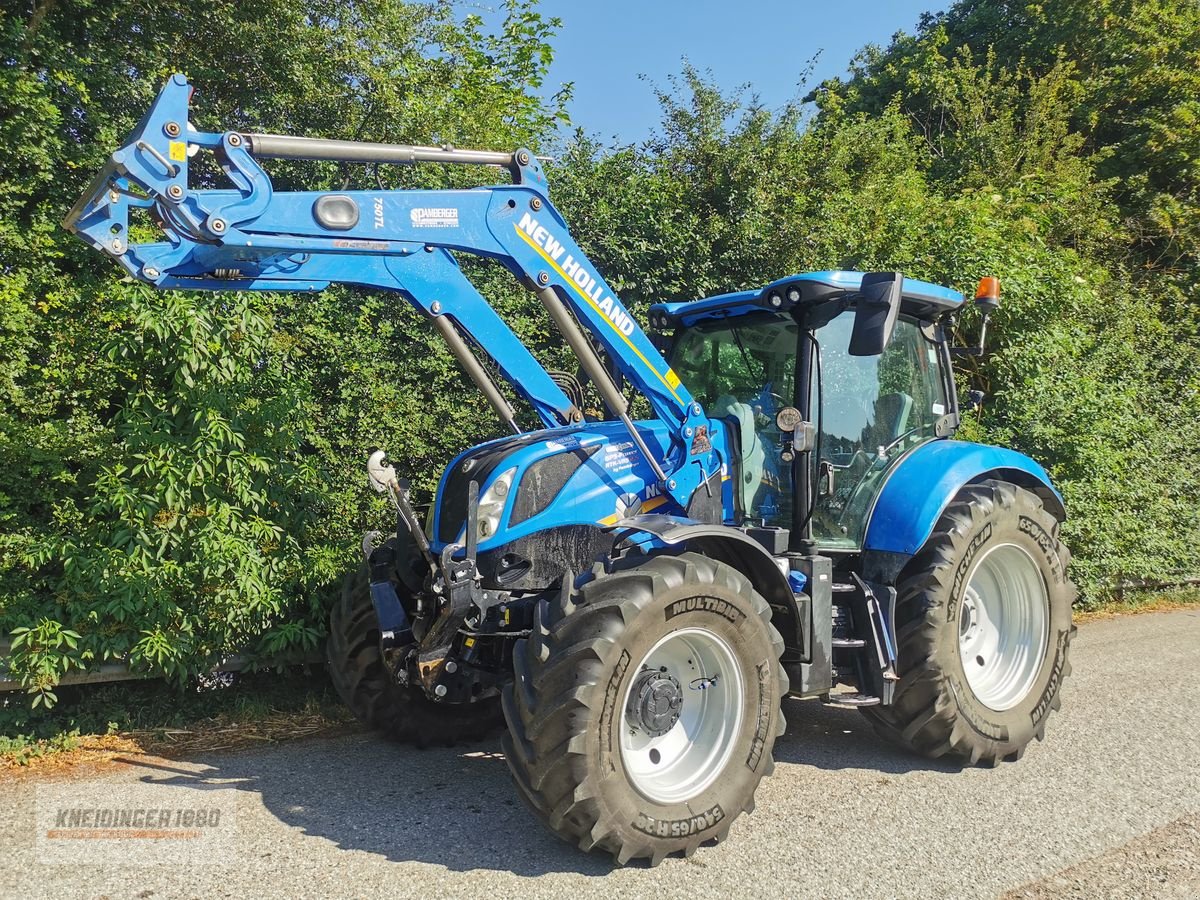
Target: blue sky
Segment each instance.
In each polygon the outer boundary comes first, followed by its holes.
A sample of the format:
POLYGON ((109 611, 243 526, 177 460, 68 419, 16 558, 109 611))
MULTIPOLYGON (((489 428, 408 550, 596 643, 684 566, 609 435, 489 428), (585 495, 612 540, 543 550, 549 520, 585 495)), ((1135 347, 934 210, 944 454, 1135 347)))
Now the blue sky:
POLYGON ((748 83, 766 105, 776 109, 797 95, 800 77, 811 57, 822 51, 808 86, 844 72, 853 54, 868 42, 886 45, 897 30, 913 31, 922 11, 942 11, 950 4, 941 0, 747 0, 690 0, 541 0, 543 14, 563 19, 547 89, 552 94, 562 82, 575 82, 575 96, 570 108, 574 124, 606 141, 634 142, 646 137, 659 120, 653 85, 667 86, 669 76, 680 71, 684 57, 701 70, 711 70, 715 83, 728 90, 748 83))

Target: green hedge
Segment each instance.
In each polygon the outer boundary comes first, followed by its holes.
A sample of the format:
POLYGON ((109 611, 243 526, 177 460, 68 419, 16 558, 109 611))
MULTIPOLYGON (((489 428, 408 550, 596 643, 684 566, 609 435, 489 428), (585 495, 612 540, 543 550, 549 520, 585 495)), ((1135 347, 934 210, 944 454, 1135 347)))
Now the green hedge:
MULTIPOLYGON (((120 279, 117 268, 63 233, 56 222, 172 71, 185 70, 197 85, 197 126, 505 148, 552 140, 570 90, 544 96, 555 23, 526 0, 510 0, 497 33, 442 3, 96 1, 38 5, 0 22, 0 631, 13 637, 12 667, 45 702, 61 673, 118 657, 139 669, 182 679, 237 651, 264 659, 312 647, 322 636, 325 604, 362 531, 386 521, 384 506, 364 489, 362 464, 369 447, 385 446, 426 503, 448 458, 498 429, 418 316, 383 296, 337 288, 314 296, 156 293, 120 279)), ((991 333, 992 354, 961 372, 961 386, 987 390, 989 402, 963 425, 965 437, 1013 446, 1046 463, 1067 499, 1075 576, 1092 604, 1120 581, 1200 572, 1200 376, 1196 362, 1199 296, 1192 231, 1198 209, 1192 129, 1185 134, 1199 25, 1188 3, 1045 3, 1018 29, 997 12, 1012 4, 976 0, 859 59, 852 78, 817 88, 815 113, 798 102, 776 112, 717 90, 690 68, 662 91, 663 125, 644 145, 610 148, 579 134, 555 147, 552 194, 580 241, 637 315, 652 301, 696 297, 818 268, 893 269, 969 291, 982 274, 1000 276, 1005 300, 991 333), (1129 68, 1126 85, 1157 118, 1130 114, 1110 72, 1116 59, 1129 68), (1126 42, 1070 40, 1095 28, 1094 8, 1107 12, 1126 42), (1157 44, 1138 38, 1153 15, 1170 22, 1157 44), (1039 41, 1061 38, 1062 51, 1034 54, 1039 41)), ((451 187, 477 183, 480 173, 458 170, 343 171, 329 164, 277 163, 272 172, 279 187, 331 188, 353 178, 395 186, 451 187)), ((471 276, 542 359, 562 366, 562 351, 527 296, 496 265, 463 261, 471 276)), ((960 326, 967 337, 977 324, 969 311, 960 326)))

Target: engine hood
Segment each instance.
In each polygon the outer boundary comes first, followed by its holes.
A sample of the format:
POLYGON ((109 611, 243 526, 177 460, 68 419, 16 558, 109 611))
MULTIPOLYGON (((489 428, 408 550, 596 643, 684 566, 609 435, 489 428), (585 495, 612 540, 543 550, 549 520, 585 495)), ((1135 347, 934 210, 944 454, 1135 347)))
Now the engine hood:
MULTIPOLYGON (((496 530, 479 537, 479 549, 485 550, 547 528, 577 525, 604 527, 628 515, 651 511, 678 512, 661 492, 651 468, 638 451, 625 427, 620 422, 596 422, 500 438, 463 452, 449 464, 439 484, 431 540, 438 551, 448 543, 463 543, 470 481, 476 481, 482 498, 496 481, 514 469, 496 530)), ((635 423, 640 435, 652 451, 665 455, 671 442, 665 425, 656 421, 635 423)))

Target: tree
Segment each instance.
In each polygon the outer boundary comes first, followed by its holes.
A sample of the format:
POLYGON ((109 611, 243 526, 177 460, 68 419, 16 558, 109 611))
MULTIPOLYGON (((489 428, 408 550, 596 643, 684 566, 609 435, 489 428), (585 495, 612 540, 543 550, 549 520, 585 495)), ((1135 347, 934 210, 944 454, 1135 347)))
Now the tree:
MULTIPOLYGON (((1070 102, 1069 125, 1082 157, 1094 164, 1099 180, 1111 184, 1138 268, 1151 269, 1153 281, 1167 279, 1182 286, 1194 307, 1200 306, 1197 272, 1200 259, 1200 43, 1200 4, 1187 0, 960 0, 943 14, 924 16, 915 35, 899 34, 888 48, 867 47, 856 59, 850 80, 828 82, 816 92, 823 104, 835 101, 850 109, 877 112, 900 95, 916 121, 928 124, 941 104, 929 77, 942 63, 962 58, 987 59, 1011 73, 1024 72, 1035 80, 1056 74, 1075 95, 1070 102)), ((939 121, 938 132, 953 132, 967 123, 939 121)))
MULTIPOLYGON (((199 91, 193 106, 197 127, 487 147, 533 146, 562 119, 565 93, 546 101, 539 93, 551 56, 548 40, 557 25, 527 0, 507 0, 498 33, 448 4, 377 0, 280 2, 35 0, 0 18, 0 449, 0 629, 22 628, 12 663, 36 689, 48 688, 65 667, 119 656, 144 670, 177 675, 200 671, 234 650, 275 654, 311 646, 322 625, 326 586, 350 560, 360 532, 383 512, 352 463, 374 445, 388 445, 421 491, 429 492, 451 451, 496 429, 453 396, 466 387, 453 361, 419 320, 390 299, 343 289, 304 299, 270 294, 183 296, 143 292, 57 225, 66 211, 173 72, 184 71, 199 91)), ((373 172, 327 164, 278 162, 271 169, 277 186, 319 189, 351 181, 448 186, 486 181, 490 174, 425 168, 373 172)), ((530 304, 512 290, 496 295, 525 329, 530 304)), ((218 172, 197 167, 200 184, 215 184, 218 172)))

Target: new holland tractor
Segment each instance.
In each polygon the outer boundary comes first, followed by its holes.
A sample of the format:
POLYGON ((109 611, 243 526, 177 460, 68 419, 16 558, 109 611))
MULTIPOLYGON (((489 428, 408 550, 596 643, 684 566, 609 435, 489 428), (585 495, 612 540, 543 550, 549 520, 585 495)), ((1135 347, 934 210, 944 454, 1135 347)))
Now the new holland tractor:
MULTIPOLYGON (((368 459, 369 478, 398 511, 396 532, 364 538, 362 568, 348 578, 331 616, 327 658, 334 683, 360 720, 404 740, 426 745, 474 738, 505 722, 504 751, 521 798, 553 832, 584 849, 652 861, 725 837, 773 766, 773 745, 785 728, 780 702, 789 695, 858 709, 881 734, 916 753, 992 764, 1019 758, 1058 706, 1072 631, 1068 552, 1058 538, 1064 503, 1039 464, 1013 450, 953 440, 959 417, 947 330, 965 301, 959 292, 889 272, 810 271, 737 293, 650 307, 650 339, 581 250, 551 203, 542 166, 528 150, 493 152, 196 129, 189 123, 190 85, 176 75, 66 218, 65 226, 142 281, 164 289, 318 291, 335 282, 394 294, 426 316, 511 434, 462 451, 444 470, 427 525, 381 451, 368 459), (504 169, 512 183, 460 190, 276 191, 261 162, 274 158, 375 164, 463 164, 504 169), (498 261, 532 292, 579 362, 579 375, 552 374, 540 364, 463 274, 455 257, 465 252, 498 261), (188 178, 196 152, 212 153, 228 177, 229 188, 195 187, 188 178), (542 426, 525 431, 490 373, 499 373, 542 426), (160 243, 137 243, 129 233, 130 213, 151 215, 164 234, 160 243), (650 418, 633 420, 628 390, 644 396, 650 418), (604 414, 585 413, 585 388, 604 403, 604 414)), ((998 283, 984 278, 976 300, 985 316, 998 306, 998 283)))

